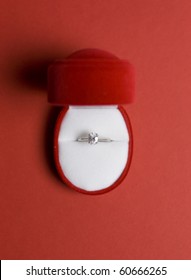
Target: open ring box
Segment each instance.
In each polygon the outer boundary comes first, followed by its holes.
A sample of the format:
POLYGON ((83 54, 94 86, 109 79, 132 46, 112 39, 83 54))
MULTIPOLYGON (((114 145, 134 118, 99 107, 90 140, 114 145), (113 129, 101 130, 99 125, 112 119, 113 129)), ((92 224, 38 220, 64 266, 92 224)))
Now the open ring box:
POLYGON ((132 66, 128 61, 119 59, 119 58, 105 51, 94 49, 86 49, 75 52, 65 59, 53 63, 49 66, 48 73, 48 100, 52 105, 63 106, 63 109, 58 117, 56 124, 54 138, 54 154, 56 167, 63 182, 72 188, 80 192, 90 194, 100 194, 111 190, 118 186, 124 179, 128 172, 131 163, 133 142, 131 125, 127 114, 123 106, 132 102, 134 95, 134 74, 132 66), (98 134, 100 138, 111 138, 112 142, 99 142, 93 146, 87 142, 77 142, 78 137, 85 137, 92 132, 98 134))

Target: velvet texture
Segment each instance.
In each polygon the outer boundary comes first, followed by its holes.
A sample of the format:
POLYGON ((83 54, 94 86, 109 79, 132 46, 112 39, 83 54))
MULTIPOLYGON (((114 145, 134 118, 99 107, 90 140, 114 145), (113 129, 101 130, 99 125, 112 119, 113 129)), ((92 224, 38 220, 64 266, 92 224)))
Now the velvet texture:
POLYGON ((119 59, 113 55, 101 50, 91 49, 87 49, 76 52, 67 58, 61 61, 57 61, 50 65, 48 72, 48 101, 55 105, 118 105, 127 104, 132 102, 134 97, 134 73, 132 65, 128 61, 119 59))
POLYGON ((80 192, 91 194, 99 194, 107 192, 118 186, 126 176, 130 166, 132 155, 132 142, 133 142, 131 126, 127 114, 121 105, 131 103, 134 97, 134 73, 132 65, 128 61, 119 59, 114 55, 102 50, 92 49, 86 49, 75 52, 63 60, 55 62, 49 66, 48 73, 48 101, 54 105, 65 106, 57 121, 54 138, 54 148, 55 164, 62 181, 72 188, 80 192), (130 139, 129 146, 129 152, 127 162, 125 167, 118 179, 109 186, 103 189, 96 191, 83 190, 76 185, 74 186, 66 177, 60 165, 58 153, 58 136, 61 122, 64 117, 68 107, 71 106, 86 106, 117 105, 125 121, 129 134, 130 139))
POLYGON ((119 110, 125 122, 128 131, 129 137, 129 148, 127 160, 126 165, 121 174, 117 180, 107 187, 99 190, 94 191, 90 191, 80 188, 76 185, 75 185, 69 180, 67 178, 60 164, 59 153, 59 142, 58 144, 59 135, 61 124, 63 120, 64 119, 68 109, 67 107, 64 107, 59 116, 58 117, 55 128, 54 139, 54 156, 56 168, 61 179, 66 185, 75 190, 82 193, 87 194, 94 195, 107 193, 108 192, 119 186, 124 179, 128 173, 131 164, 133 151, 133 137, 131 125, 129 118, 126 112, 122 106, 120 106, 115 110, 119 110))

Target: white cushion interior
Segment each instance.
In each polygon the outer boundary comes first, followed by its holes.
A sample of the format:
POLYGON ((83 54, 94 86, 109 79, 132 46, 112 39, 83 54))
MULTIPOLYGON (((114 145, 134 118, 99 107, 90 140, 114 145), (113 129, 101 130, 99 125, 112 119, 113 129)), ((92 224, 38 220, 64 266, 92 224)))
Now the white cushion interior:
POLYGON ((59 162, 65 176, 72 184, 79 188, 89 191, 95 191, 104 189, 110 186, 119 178, 125 167, 128 159, 129 147, 129 133, 123 117, 117 106, 93 106, 89 107, 85 106, 71 106, 68 110, 61 123, 58 139, 58 152, 59 162), (100 142, 94 145, 87 143, 76 142, 76 139, 81 136, 84 136, 91 132, 96 132, 101 137, 108 137, 116 141, 108 143, 102 143, 100 142))

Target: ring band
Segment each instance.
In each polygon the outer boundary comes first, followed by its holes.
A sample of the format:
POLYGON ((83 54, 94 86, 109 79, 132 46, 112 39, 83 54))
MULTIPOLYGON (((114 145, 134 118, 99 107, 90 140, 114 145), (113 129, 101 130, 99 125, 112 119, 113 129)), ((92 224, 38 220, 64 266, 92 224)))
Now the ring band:
POLYGON ((86 142, 90 144, 94 144, 92 145, 99 143, 97 142, 102 142, 106 143, 114 141, 113 140, 109 138, 103 138, 99 137, 97 133, 92 132, 87 135, 88 136, 78 137, 77 140, 79 142, 86 142))

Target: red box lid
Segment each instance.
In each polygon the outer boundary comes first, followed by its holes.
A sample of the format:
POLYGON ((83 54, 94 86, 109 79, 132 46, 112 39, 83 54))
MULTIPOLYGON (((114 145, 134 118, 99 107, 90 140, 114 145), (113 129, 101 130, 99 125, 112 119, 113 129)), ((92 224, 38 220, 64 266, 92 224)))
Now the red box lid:
POLYGON ((134 92, 134 73, 132 65, 127 60, 122 60, 107 52, 95 49, 84 49, 86 50, 81 50, 74 53, 65 59, 60 61, 56 61, 49 66, 48 73, 48 101, 55 105, 102 105, 127 104, 133 102, 134 92))

